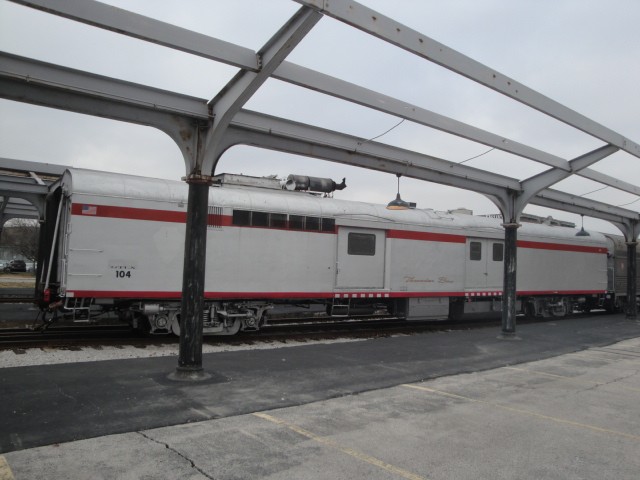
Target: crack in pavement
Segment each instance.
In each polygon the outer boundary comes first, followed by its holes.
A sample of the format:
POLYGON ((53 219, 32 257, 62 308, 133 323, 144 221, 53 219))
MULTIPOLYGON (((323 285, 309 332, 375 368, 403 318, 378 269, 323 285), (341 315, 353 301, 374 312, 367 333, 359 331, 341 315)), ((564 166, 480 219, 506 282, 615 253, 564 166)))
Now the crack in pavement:
POLYGON ((153 442, 163 446, 167 449, 173 452, 190 463, 191 467, 207 478, 211 480, 215 480, 215 478, 211 476, 204 471, 202 469, 195 465, 194 461, 193 461, 185 455, 169 445, 170 444, 155 439, 146 434, 141 431, 137 431, 136 433, 153 442))

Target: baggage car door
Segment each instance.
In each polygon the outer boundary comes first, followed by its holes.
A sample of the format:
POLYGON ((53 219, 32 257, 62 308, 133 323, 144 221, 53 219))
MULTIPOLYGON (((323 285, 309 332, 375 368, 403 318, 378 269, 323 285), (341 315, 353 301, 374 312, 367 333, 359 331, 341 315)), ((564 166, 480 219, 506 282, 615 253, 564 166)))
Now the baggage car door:
POLYGON ((337 238, 336 288, 384 288, 385 243, 385 232, 381 230, 358 228, 339 227, 337 238))
POLYGON ((492 239, 468 238, 466 249, 466 258, 465 262, 466 266, 465 286, 467 289, 484 288, 502 289, 504 270, 503 264, 504 256, 504 242, 492 239))

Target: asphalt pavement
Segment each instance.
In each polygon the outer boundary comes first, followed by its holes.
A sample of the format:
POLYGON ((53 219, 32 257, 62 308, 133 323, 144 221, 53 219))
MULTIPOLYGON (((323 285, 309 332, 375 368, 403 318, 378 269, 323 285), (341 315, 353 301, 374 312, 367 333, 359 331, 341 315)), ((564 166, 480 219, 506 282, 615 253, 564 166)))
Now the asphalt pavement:
POLYGON ((640 323, 616 314, 518 326, 519 340, 500 340, 494 328, 379 338, 359 342, 209 354, 204 356, 204 367, 213 378, 197 384, 174 383, 166 377, 176 366, 176 358, 154 358, 0 369, 0 384, 3 400, 0 404, 0 457, 17 478, 313 478, 411 478, 415 479, 514 478, 637 478, 640 465, 640 323))

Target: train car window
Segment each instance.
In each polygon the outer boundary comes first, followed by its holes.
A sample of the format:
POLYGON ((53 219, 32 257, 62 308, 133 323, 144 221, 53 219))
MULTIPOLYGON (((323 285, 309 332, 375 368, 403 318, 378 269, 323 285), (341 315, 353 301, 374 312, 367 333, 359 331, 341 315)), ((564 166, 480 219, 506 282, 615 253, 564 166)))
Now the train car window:
POLYGON ((306 230, 319 231, 320 229, 320 218, 316 217, 306 217, 305 220, 305 228, 306 230))
POLYGON ((493 261, 501 262, 504 258, 504 247, 502 243, 493 243, 493 261))
POLYGON ((376 238, 374 234, 354 233, 352 232, 348 234, 348 255, 362 255, 375 256, 375 250, 376 238))
POLYGON ((322 217, 322 221, 321 230, 324 232, 334 232, 335 230, 335 219, 323 218, 322 217))
POLYGON ((475 261, 480 261, 482 258, 482 246, 481 242, 470 242, 470 260, 475 261))
POLYGON ((286 228, 287 224, 287 214, 271 213, 269 216, 269 226, 272 228, 286 228))
POLYGON ((251 226, 264 227, 270 226, 269 225, 269 214, 265 212, 254 212, 256 211, 252 212, 251 226))
POLYGON ((305 217, 304 216, 296 215, 290 215, 289 218, 289 228, 295 230, 303 230, 304 228, 304 221, 305 217))
POLYGON ((233 213, 232 224, 239 226, 249 226, 251 223, 251 212, 243 210, 234 210, 233 213))

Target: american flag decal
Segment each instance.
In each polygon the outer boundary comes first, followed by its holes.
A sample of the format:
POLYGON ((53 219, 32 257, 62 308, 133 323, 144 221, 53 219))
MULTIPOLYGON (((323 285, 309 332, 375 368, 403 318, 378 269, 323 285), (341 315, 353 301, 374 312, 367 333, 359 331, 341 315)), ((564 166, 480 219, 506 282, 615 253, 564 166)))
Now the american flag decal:
POLYGON ((82 214, 85 215, 96 215, 97 213, 97 206, 93 205, 82 205, 82 214))

